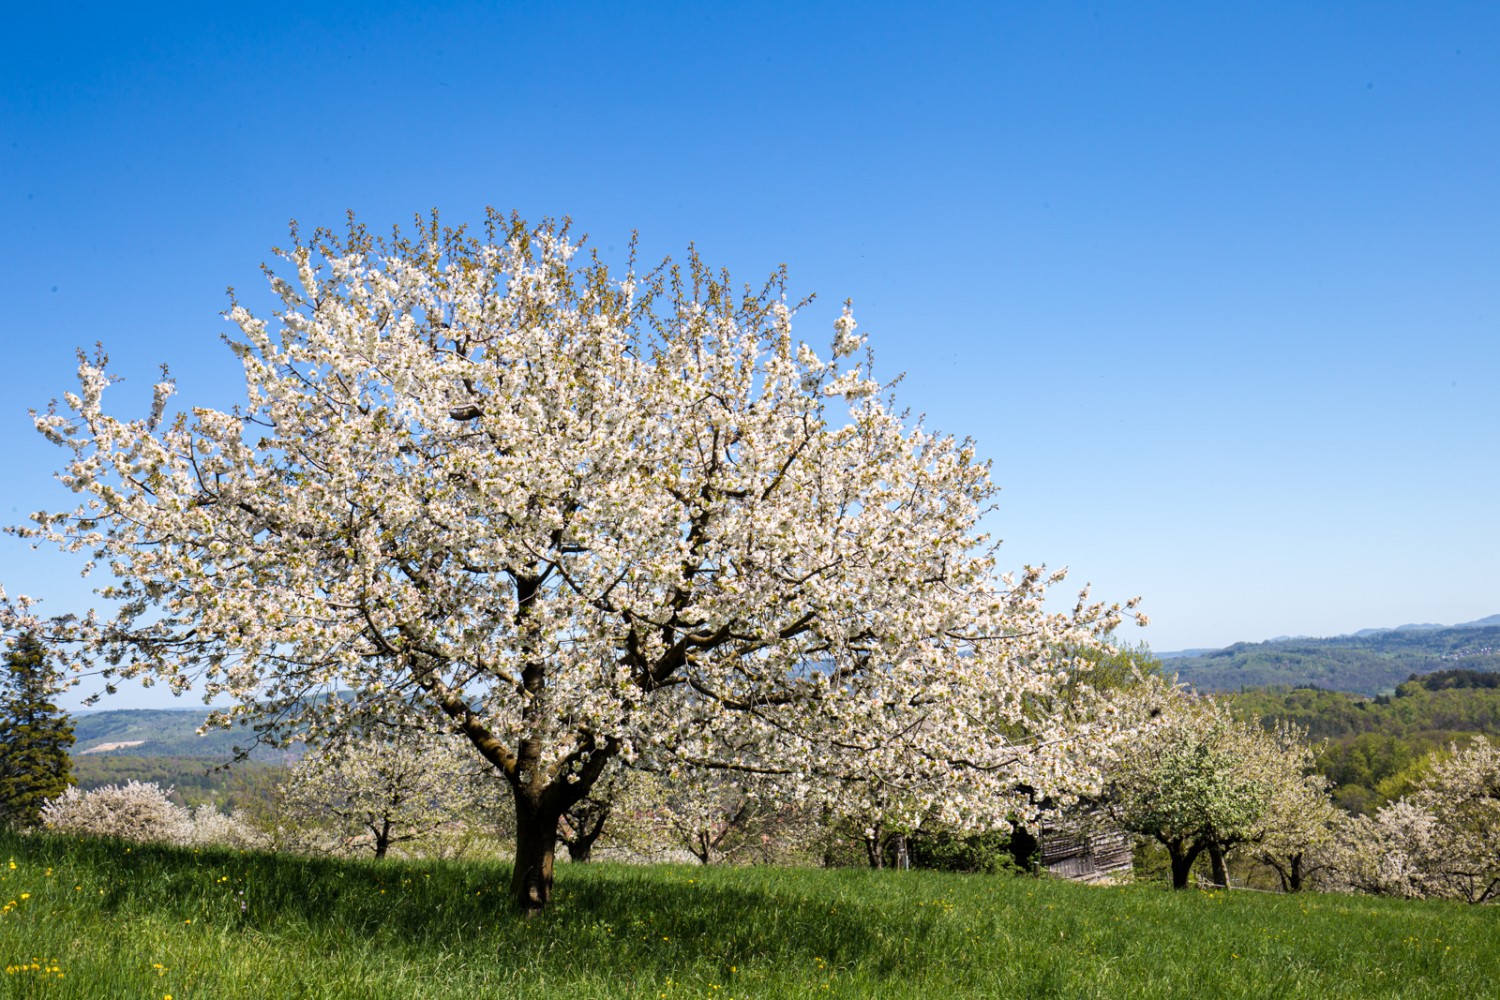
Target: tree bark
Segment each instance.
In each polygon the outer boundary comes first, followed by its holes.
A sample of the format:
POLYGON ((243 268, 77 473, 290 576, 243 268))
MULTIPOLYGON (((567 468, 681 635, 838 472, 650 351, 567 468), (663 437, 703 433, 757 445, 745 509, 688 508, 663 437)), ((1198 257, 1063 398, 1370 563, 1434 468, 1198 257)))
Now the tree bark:
POLYGON ((391 840, 391 824, 387 817, 379 826, 372 824, 370 828, 374 836, 374 856, 376 860, 384 859, 387 855, 391 840))
POLYGON ((1180 841, 1169 842, 1163 841, 1169 852, 1174 890, 1186 889, 1193 864, 1201 850, 1203 846, 1195 844, 1189 848, 1180 841))
POLYGON ((1209 844, 1207 848, 1211 863, 1211 875, 1213 883, 1217 886, 1226 890, 1229 886, 1227 864, 1223 848, 1217 844, 1209 844))
POLYGON ((578 838, 568 843, 568 860, 573 863, 590 863, 593 843, 595 838, 578 838))
POLYGON ((576 863, 588 863, 591 859, 592 847, 602 833, 603 823, 601 822, 590 830, 579 834, 566 842, 570 861, 576 863))
POLYGON ((868 859, 871 869, 882 869, 885 865, 884 849, 885 845, 878 823, 872 833, 863 837, 868 859))
MULTIPOLYGON (((477 714, 462 698, 450 692, 423 652, 412 653, 407 664, 421 687, 436 697, 439 705, 486 760, 504 775, 511 790, 516 814, 516 846, 510 892, 520 913, 527 918, 548 907, 552 896, 554 864, 559 822, 565 812, 588 794, 619 747, 611 736, 600 740, 586 728, 578 730, 571 750, 561 759, 545 767, 542 737, 524 734, 513 750, 481 723, 477 714)), ((515 625, 527 652, 535 649, 530 618, 546 574, 510 570, 516 597, 515 625)), ((522 722, 534 732, 541 716, 547 669, 541 659, 528 655, 520 672, 523 695, 522 722)))
POLYGON ((569 861, 577 863, 587 863, 590 859, 593 845, 600 837, 612 810, 610 805, 585 798, 563 814, 559 826, 559 837, 568 849, 569 861))
POLYGON ((559 815, 556 810, 528 803, 523 795, 517 794, 515 800, 517 818, 516 849, 510 892, 524 916, 529 917, 546 908, 552 898, 554 863, 559 815))
POLYGON ((700 830, 695 835, 690 850, 703 866, 711 863, 714 843, 709 832, 705 830, 700 830))

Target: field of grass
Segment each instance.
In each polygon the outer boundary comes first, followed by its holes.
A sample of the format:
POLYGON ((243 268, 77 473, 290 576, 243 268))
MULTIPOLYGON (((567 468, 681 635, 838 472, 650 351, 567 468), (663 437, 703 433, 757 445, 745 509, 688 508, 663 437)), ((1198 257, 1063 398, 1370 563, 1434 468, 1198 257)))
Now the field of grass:
POLYGON ((1172 893, 1156 886, 1092 888, 1048 880, 919 872, 559 864, 556 908, 529 923, 513 918, 502 895, 509 871, 496 863, 353 862, 0 834, 0 996, 64 998, 357 998, 876 997, 880 998, 1213 997, 1479 997, 1500 982, 1500 909, 1341 896, 1172 893))

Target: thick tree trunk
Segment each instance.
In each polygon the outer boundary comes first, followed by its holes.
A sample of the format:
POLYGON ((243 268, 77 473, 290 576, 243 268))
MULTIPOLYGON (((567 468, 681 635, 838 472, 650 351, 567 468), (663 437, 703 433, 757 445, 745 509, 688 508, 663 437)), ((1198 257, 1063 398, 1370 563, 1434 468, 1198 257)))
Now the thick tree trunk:
POLYGON ((1302 855, 1298 853, 1291 856, 1289 870, 1286 880, 1285 889, 1289 892, 1297 892, 1301 890, 1303 881, 1302 864, 1302 855))
POLYGON ((1224 850, 1218 844, 1210 844, 1207 849, 1210 857, 1211 865, 1211 875, 1213 883, 1218 887, 1227 889, 1229 885, 1226 859, 1224 850))
POLYGON ((510 891, 523 915, 529 917, 545 908, 551 902, 559 813, 527 802, 519 793, 515 798, 517 821, 515 858, 510 891))
POLYGON ((871 869, 881 869, 885 867, 884 846, 882 838, 877 834, 873 836, 865 836, 864 841, 867 852, 867 856, 871 869))
POLYGON ((592 847, 602 831, 602 825, 590 834, 582 834, 567 842, 570 863, 588 863, 591 859, 592 847))
POLYGON ((1180 842, 1163 842, 1168 850, 1171 861, 1172 878, 1174 890, 1187 889, 1192 866, 1202 848, 1197 844, 1189 848, 1180 842))
MULTIPOLYGON (((426 654, 414 654, 409 661, 418 683, 438 698, 439 704, 485 759, 504 775, 511 789, 516 817, 516 845, 510 891, 519 912, 528 918, 546 908, 551 901, 559 821, 565 812, 589 794, 607 763, 614 757, 619 746, 611 736, 599 739, 590 731, 579 729, 561 759, 544 764, 543 727, 546 668, 541 660, 528 655, 521 671, 523 728, 529 732, 518 740, 513 751, 480 721, 474 710, 464 700, 446 689, 441 677, 424 658, 426 654)), ((529 620, 546 576, 511 570, 516 599, 515 623, 520 636, 535 636, 529 620)), ((531 639, 523 639, 523 645, 532 646, 531 639)))
POLYGON ((1008 849, 1018 867, 1026 871, 1032 871, 1037 865, 1040 846, 1038 839, 1023 825, 1015 824, 1012 828, 1008 849))

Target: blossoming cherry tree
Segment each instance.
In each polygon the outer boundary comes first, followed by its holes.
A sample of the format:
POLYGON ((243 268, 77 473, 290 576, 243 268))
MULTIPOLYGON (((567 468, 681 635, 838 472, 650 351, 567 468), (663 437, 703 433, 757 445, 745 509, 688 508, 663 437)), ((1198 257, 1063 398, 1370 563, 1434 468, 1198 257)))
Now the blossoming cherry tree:
POLYGON ((512 893, 525 911, 548 904, 558 820, 615 761, 653 749, 708 768, 751 769, 822 782, 875 753, 891 776, 959 818, 1003 814, 1017 784, 1046 789, 1067 778, 1057 741, 1076 730, 1038 725, 1024 707, 1057 683, 1065 654, 1093 643, 1131 607, 1085 603, 1062 615, 1044 609, 1045 570, 998 578, 978 524, 996 492, 972 446, 909 421, 877 382, 847 306, 822 350, 795 340, 781 273, 758 289, 737 286, 698 259, 615 276, 557 224, 530 225, 490 213, 482 237, 420 219, 412 234, 376 239, 352 221, 346 237, 322 231, 280 253, 287 274, 267 271, 276 306, 265 319, 237 301, 228 312, 247 397, 238 409, 195 408, 167 417, 173 382, 162 379, 149 417, 126 421, 106 414, 102 399, 112 379, 101 359, 80 361, 80 389, 35 424, 70 455, 62 480, 84 497, 76 511, 38 514, 20 534, 88 555, 111 570, 115 615, 41 620, 32 601, 0 595, 5 628, 40 627, 84 665, 102 656, 116 677, 149 676, 235 704, 231 712, 283 733, 300 724, 336 731, 346 713, 439 720, 505 776, 518 828, 512 893), (969 776, 960 796, 946 779, 957 769, 969 776))

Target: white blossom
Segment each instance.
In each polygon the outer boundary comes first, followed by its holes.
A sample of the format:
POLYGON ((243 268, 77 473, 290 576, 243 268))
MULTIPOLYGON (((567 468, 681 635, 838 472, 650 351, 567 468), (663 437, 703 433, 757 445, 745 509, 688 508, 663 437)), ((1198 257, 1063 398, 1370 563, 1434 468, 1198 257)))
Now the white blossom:
POLYGON ((911 423, 875 391, 868 362, 837 364, 856 344, 852 314, 840 319, 828 364, 804 343, 794 351, 780 279, 749 297, 696 258, 621 281, 579 255, 565 228, 490 217, 488 242, 424 223, 415 235, 376 242, 356 226, 345 240, 323 234, 282 254, 294 275, 270 280, 281 305, 269 321, 232 306, 247 400, 233 412, 198 407, 169 419, 122 420, 104 412, 105 363, 82 358, 68 411, 36 414, 37 428, 69 453, 62 479, 85 498, 73 513, 40 512, 20 534, 110 566, 118 615, 42 621, 26 598, 0 599, 0 626, 36 629, 112 679, 149 677, 235 705, 213 723, 253 716, 285 735, 304 722, 333 733, 347 716, 411 714, 457 732, 510 783, 520 823, 516 890, 526 907, 546 903, 555 820, 617 759, 665 750, 701 766, 860 780, 873 759, 902 793, 963 817, 989 812, 1020 783, 1042 790, 1074 781, 1079 759, 1048 750, 1079 735, 1070 721, 1027 714, 1066 678, 1066 662, 1135 608, 1081 600, 1070 615, 1045 610, 1046 568, 996 580, 993 551, 977 528, 996 492, 972 445, 911 423), (965 774, 963 801, 935 775, 965 774))
POLYGON ((147 842, 184 843, 192 839, 193 819, 190 811, 170 800, 170 792, 156 784, 131 781, 123 785, 107 785, 86 791, 71 786, 60 797, 45 804, 41 811, 43 827, 55 832, 118 838, 147 842))

